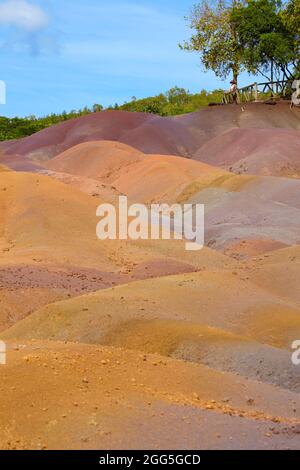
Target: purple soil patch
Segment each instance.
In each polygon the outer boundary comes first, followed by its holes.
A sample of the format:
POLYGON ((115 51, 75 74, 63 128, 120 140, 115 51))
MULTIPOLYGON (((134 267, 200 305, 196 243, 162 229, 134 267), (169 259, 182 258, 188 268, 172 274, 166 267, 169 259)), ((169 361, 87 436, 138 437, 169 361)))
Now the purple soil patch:
POLYGON ((151 277, 156 277, 195 271, 194 267, 188 264, 179 262, 175 260, 163 260, 160 259, 143 263, 122 273, 105 272, 94 269, 76 268, 72 268, 61 270, 44 266, 24 266, 26 265, 0 267, 0 289, 45 288, 45 289, 64 290, 75 296, 103 289, 109 288, 115 285, 123 284, 134 280, 145 279, 151 277))
MULTIPOLYGON (((265 248, 267 252, 271 248, 298 244, 300 240, 300 207, 299 203, 300 183, 299 179, 293 179, 273 177, 258 177, 247 182, 237 191, 230 191, 225 188, 219 187, 205 189, 194 195, 189 202, 194 203, 200 203, 205 205, 205 236, 206 244, 211 248, 219 250, 226 250, 232 246, 238 246, 240 242, 251 241, 257 245, 258 253, 265 248)), ((241 250, 247 252, 249 247, 240 246, 241 250)))
POLYGON ((200 158, 199 150, 204 144, 227 131, 238 128, 245 129, 300 129, 300 109, 289 110, 289 102, 282 102, 270 107, 260 103, 253 103, 243 106, 222 106, 211 108, 204 108, 197 112, 175 117, 162 117, 155 115, 143 113, 133 113, 122 111, 108 111, 92 114, 67 121, 43 130, 31 136, 18 140, 0 143, 0 151, 10 154, 34 156, 35 161, 49 159, 80 143, 91 141, 104 140, 119 141, 130 145, 145 153, 156 154, 166 154, 200 158))
POLYGON ((5 156, 0 156, 0 164, 2 164, 11 169, 15 171, 24 172, 35 172, 40 171, 45 169, 39 164, 31 160, 27 157, 26 156, 14 155, 7 155, 5 156))
POLYGON ((73 268, 63 271, 42 266, 15 266, 11 267, 1 267, 0 272, 0 288, 12 289, 31 288, 40 288, 62 290, 68 291, 71 295, 79 295, 82 293, 94 291, 107 288, 122 282, 122 276, 113 273, 103 272, 91 269, 73 268))
POLYGON ((202 146, 195 156, 197 160, 232 171, 238 174, 248 173, 257 175, 292 176, 300 176, 300 134, 299 130, 291 129, 243 129, 237 128, 217 136, 202 146))
POLYGON ((164 260, 158 259, 152 261, 139 264, 133 271, 133 276, 137 279, 144 279, 158 277, 187 273, 195 272, 196 271, 195 267, 191 265, 186 263, 173 260, 164 260))
POLYGON ((204 108, 197 112, 174 117, 162 117, 150 114, 119 111, 108 111, 92 114, 67 121, 43 130, 31 136, 18 140, 0 143, 0 152, 12 155, 26 155, 36 161, 45 161, 80 143, 92 141, 110 140, 125 143, 145 153, 173 155, 195 158, 209 163, 228 167, 237 164, 236 172, 247 172, 247 165, 260 174, 269 174, 273 164, 273 148, 278 151, 285 150, 281 156, 284 161, 277 164, 275 170, 289 176, 298 169, 298 163, 294 160, 299 154, 298 136, 300 129, 300 109, 289 110, 289 102, 282 102, 274 106, 267 106, 261 103, 253 103, 241 106, 219 106, 211 108, 204 108), (264 158, 249 162, 241 161, 255 147, 259 153, 269 150, 271 161, 266 165, 264 158), (235 146, 237 137, 240 141, 239 147, 235 146), (268 147, 265 135, 272 146, 268 147))
POLYGON ((9 144, 5 144, 3 150, 8 154, 28 155, 37 160, 49 159, 78 144, 84 142, 102 140, 119 141, 130 145, 146 153, 158 153, 162 154, 189 155, 191 150, 196 151, 199 145, 187 128, 173 118, 164 118, 154 115, 142 113, 135 113, 116 111, 105 111, 107 112, 96 113, 70 120, 43 130, 33 135, 9 144))

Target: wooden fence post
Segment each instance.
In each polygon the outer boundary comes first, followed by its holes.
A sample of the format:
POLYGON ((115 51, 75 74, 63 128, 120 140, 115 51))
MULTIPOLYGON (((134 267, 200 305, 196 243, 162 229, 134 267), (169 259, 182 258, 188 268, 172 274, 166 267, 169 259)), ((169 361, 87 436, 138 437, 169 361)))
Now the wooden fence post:
POLYGON ((258 86, 256 81, 254 84, 254 91, 255 97, 255 101, 258 101, 258 86))

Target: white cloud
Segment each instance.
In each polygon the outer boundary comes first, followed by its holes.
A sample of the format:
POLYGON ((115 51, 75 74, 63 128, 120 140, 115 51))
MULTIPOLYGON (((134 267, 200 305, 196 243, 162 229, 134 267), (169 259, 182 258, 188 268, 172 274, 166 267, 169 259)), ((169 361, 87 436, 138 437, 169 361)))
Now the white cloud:
POLYGON ((48 25, 49 20, 47 15, 40 7, 29 2, 25 0, 7 0, 7 1, 0 3, 0 24, 8 25, 13 26, 31 33, 36 32, 44 28, 48 25))

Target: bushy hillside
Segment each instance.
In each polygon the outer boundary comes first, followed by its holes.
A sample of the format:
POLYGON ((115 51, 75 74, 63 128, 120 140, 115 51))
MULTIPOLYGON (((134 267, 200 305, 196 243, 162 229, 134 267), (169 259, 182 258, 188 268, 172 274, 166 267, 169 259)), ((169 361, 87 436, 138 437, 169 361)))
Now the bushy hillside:
POLYGON ((198 94, 192 94, 182 88, 174 87, 164 94, 139 100, 133 99, 132 101, 121 106, 117 106, 117 109, 129 111, 142 112, 147 112, 162 115, 160 116, 178 115, 196 111, 200 108, 206 106, 211 102, 221 102, 224 91, 222 90, 216 90, 209 93, 203 90, 198 94))

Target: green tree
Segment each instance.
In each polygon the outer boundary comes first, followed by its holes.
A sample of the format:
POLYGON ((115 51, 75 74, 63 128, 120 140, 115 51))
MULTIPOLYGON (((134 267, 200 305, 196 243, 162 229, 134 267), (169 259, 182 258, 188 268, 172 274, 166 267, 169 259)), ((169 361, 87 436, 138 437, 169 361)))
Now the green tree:
POLYGON ((236 81, 242 69, 242 50, 239 43, 236 28, 236 23, 232 20, 231 15, 233 7, 245 4, 243 0, 231 0, 229 3, 224 0, 218 0, 217 3, 211 0, 202 0, 200 4, 195 5, 192 10, 191 15, 187 18, 190 27, 194 32, 190 39, 179 46, 182 49, 191 52, 199 52, 202 64, 206 70, 212 70, 220 78, 226 78, 231 74, 236 81))
POLYGON ((103 106, 100 104, 94 104, 92 110, 93 108, 93 112, 95 112, 93 113, 100 112, 103 110, 103 106))
POLYGON ((283 21, 282 4, 281 0, 248 0, 243 4, 238 4, 234 5, 230 17, 230 21, 234 24, 234 28, 237 34, 238 41, 243 52, 241 58, 246 70, 250 73, 259 73, 269 80, 280 79, 288 79, 292 77, 291 65, 295 59, 296 55, 295 33, 287 27, 287 18, 283 21))
POLYGON ((189 100, 190 95, 188 91, 183 88, 181 88, 176 86, 172 88, 166 93, 166 95, 168 100, 170 104, 173 104, 181 106, 186 104, 189 100))
POLYGON ((286 3, 284 8, 281 14, 282 18, 283 21, 288 30, 295 35, 296 39, 300 40, 299 39, 300 33, 300 0, 291 0, 287 3, 286 3))
POLYGON ((282 21, 285 27, 293 37, 293 41, 294 57, 292 61, 293 71, 296 78, 300 78, 300 0, 290 0, 285 6, 281 14, 282 21))

